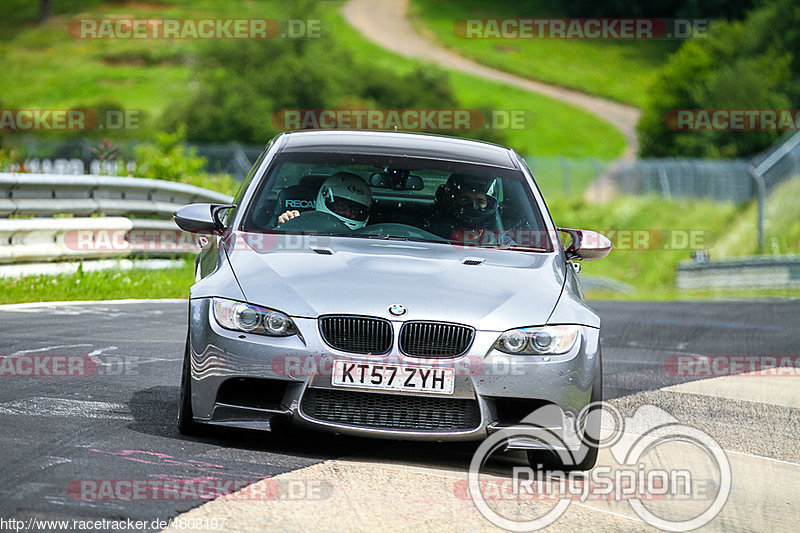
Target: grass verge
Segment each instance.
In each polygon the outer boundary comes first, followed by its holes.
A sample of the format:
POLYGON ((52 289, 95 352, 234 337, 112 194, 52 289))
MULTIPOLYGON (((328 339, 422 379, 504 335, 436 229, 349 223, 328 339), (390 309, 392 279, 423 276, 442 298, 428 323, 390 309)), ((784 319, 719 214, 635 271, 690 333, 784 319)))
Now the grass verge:
POLYGON ((742 291, 725 289, 713 290, 678 290, 674 288, 659 287, 650 289, 638 289, 634 294, 624 294, 616 292, 595 290, 585 292, 588 301, 597 300, 638 301, 719 301, 765 299, 800 299, 800 289, 755 289, 742 291))
POLYGON ((41 275, 18 278, 0 278, 0 304, 48 301, 103 300, 136 298, 140 299, 157 298, 188 298, 189 289, 194 282, 194 264, 192 259, 187 259, 182 267, 159 270, 135 268, 128 270, 108 270, 93 272, 80 272, 68 275, 41 275))
POLYGON ((604 276, 629 284, 635 288, 635 294, 617 296, 626 299, 680 299, 684 293, 675 289, 675 275, 677 262, 691 257, 693 249, 708 249, 728 228, 737 215, 739 209, 734 204, 684 199, 670 201, 657 197, 622 197, 600 205, 588 204, 580 199, 555 196, 546 200, 552 216, 557 226, 597 230, 608 236, 615 247, 606 259, 599 261, 583 262, 583 273, 604 276))
POLYGON ((732 257, 761 254, 781 255, 790 254, 800 254, 800 177, 787 181, 777 186, 766 200, 764 214, 764 232, 765 250, 759 252, 757 237, 757 205, 754 200, 740 214, 727 232, 710 250, 711 260, 732 257))

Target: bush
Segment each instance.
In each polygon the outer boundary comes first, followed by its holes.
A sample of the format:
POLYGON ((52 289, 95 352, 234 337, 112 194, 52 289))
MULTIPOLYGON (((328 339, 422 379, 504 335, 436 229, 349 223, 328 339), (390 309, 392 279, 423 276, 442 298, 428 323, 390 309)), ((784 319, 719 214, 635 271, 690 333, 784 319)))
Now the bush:
POLYGON ((650 104, 644 109, 638 128, 641 155, 654 157, 679 156, 720 158, 745 156, 766 148, 778 138, 779 132, 772 131, 754 132, 730 131, 695 132, 674 132, 664 125, 664 114, 673 109, 790 109, 800 104, 800 10, 791 0, 779 0, 754 11, 743 22, 717 22, 712 25, 708 38, 687 41, 662 69, 651 90, 650 104))
POLYGON ((683 18, 695 17, 700 18, 718 18, 722 17, 737 18, 743 17, 757 2, 753 0, 654 0, 639 3, 628 0, 607 0, 600 2, 593 0, 569 0, 564 4, 571 16, 578 17, 650 17, 683 18))
POLYGON ((5 149, 0 147, 0 172, 25 172, 24 165, 24 158, 19 149, 13 148, 5 149))
MULTIPOLYGON (((186 122, 188 139, 197 142, 239 142, 262 145, 285 127, 282 123, 273 123, 273 112, 286 109, 453 109, 458 107, 448 76, 444 71, 428 67, 421 67, 404 75, 376 65, 357 61, 350 52, 337 42, 335 34, 326 34, 321 39, 221 42, 204 48, 196 59, 194 74, 197 88, 189 101, 176 103, 164 117, 164 126, 169 129, 181 122, 186 122)), ((296 18, 307 19, 321 18, 314 3, 293 3, 293 13, 296 18)), ((503 138, 494 132, 491 140, 503 143, 503 138)), ((478 132, 485 139, 486 133, 478 132)))
POLYGON ((136 176, 140 177, 173 181, 194 185, 227 194, 233 195, 238 187, 236 180, 228 174, 222 174, 213 176, 204 171, 208 159, 198 155, 197 149, 186 144, 186 127, 180 124, 175 133, 168 133, 162 132, 157 134, 155 143, 144 143, 135 147, 136 176))

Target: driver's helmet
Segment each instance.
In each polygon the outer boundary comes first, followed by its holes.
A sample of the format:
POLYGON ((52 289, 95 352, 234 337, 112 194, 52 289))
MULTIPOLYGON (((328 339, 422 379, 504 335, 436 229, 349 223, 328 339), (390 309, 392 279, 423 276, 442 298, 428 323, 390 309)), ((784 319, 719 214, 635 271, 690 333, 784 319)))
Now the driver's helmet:
POLYGON ((359 229, 365 226, 369 217, 370 208, 372 197, 369 185, 360 177, 354 174, 346 172, 339 172, 327 178, 322 184, 318 193, 315 205, 316 211, 327 213, 332 215, 340 220, 351 229, 359 229))
POLYGON ((437 192, 436 201, 442 211, 452 217, 465 228, 482 228, 491 227, 495 221, 498 205, 499 186, 497 178, 484 178, 454 173, 437 192))

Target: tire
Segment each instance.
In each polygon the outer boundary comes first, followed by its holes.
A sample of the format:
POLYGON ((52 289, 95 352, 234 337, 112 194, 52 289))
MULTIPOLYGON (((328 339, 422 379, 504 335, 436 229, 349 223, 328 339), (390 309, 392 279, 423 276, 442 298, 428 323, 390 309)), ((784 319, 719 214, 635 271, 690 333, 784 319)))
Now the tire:
POLYGON ((205 434, 205 427, 194 421, 191 399, 190 359, 188 338, 187 338, 181 379, 179 409, 178 412, 178 429, 181 434, 189 436, 197 436, 205 434))
MULTIPOLYGON (((587 420, 587 430, 584 435, 580 449, 574 455, 583 459, 578 462, 571 461, 572 464, 564 464, 557 452, 547 452, 528 450, 527 457, 530 467, 535 469, 541 464, 545 470, 580 471, 589 471, 595 466, 599 450, 598 441, 600 434, 600 417, 589 416, 587 420)), ((603 397, 602 363, 598 361, 599 368, 595 376, 590 400, 591 404, 600 403, 603 397)), ((593 406, 587 414, 594 412, 601 407, 593 406)), ((573 456, 573 452, 569 452, 569 456, 573 456)))

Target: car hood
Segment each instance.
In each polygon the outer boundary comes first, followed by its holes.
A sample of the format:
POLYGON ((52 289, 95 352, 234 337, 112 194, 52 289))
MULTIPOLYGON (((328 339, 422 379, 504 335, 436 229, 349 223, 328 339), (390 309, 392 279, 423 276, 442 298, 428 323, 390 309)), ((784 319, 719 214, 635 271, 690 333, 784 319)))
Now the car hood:
POLYGON ((512 327, 545 324, 561 294, 564 282, 564 266, 557 253, 523 252, 454 246, 443 244, 333 237, 325 238, 323 244, 306 245, 300 236, 273 235, 269 246, 254 246, 248 234, 234 233, 227 247, 230 263, 247 301, 282 311, 292 316, 314 318, 326 314, 358 314, 402 320, 434 320, 467 324, 482 330, 502 331, 512 327), (396 303, 404 306, 408 312, 400 318, 391 315, 387 309, 396 303), (466 259, 481 261, 478 265, 463 264, 466 259))

